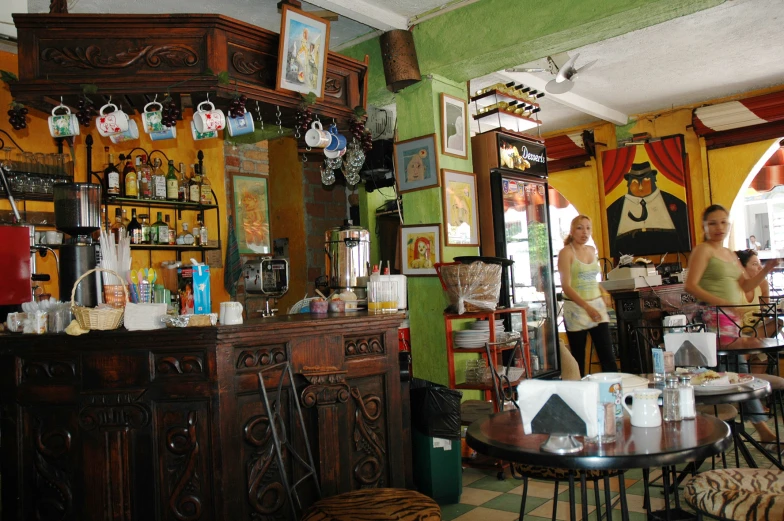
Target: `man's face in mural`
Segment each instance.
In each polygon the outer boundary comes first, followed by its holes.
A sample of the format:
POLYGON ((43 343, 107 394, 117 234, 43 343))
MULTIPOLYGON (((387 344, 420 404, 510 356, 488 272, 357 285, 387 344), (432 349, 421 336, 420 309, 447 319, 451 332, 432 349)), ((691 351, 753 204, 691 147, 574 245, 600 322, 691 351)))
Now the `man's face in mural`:
POLYGON ((656 191, 656 181, 657 171, 650 171, 640 174, 635 174, 629 173, 624 176, 627 182, 627 189, 629 194, 638 197, 645 197, 656 191))

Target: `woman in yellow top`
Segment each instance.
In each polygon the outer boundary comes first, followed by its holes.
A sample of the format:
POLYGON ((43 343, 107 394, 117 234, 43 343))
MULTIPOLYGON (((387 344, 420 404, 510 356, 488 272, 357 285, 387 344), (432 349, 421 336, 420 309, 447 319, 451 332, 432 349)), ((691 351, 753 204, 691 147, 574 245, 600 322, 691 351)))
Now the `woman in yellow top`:
POLYGON ((565 298, 563 310, 570 350, 579 365, 581 375, 585 376, 584 365, 586 340, 589 333, 596 348, 603 372, 616 372, 617 368, 609 332, 609 316, 597 281, 600 269, 595 249, 587 244, 591 237, 592 228, 591 219, 584 215, 579 215, 572 220, 569 234, 564 241, 564 247, 559 254, 558 267, 562 288, 565 298))
MULTIPOLYGON (((733 318, 709 308, 703 310, 703 319, 710 329, 719 329, 722 336, 739 336, 739 320, 731 306, 744 304, 744 293, 753 291, 773 268, 777 265, 779 261, 769 262, 753 277, 747 276, 734 252, 722 245, 729 232, 729 214, 721 205, 711 205, 704 211, 702 221, 706 240, 694 248, 689 259, 689 267, 684 286, 686 291, 702 302, 711 306, 729 306, 724 311, 733 318)), ((765 422, 766 418, 760 400, 750 400, 743 403, 744 411, 750 413, 746 418, 754 424, 762 442, 776 441, 776 437, 765 422)), ((747 372, 745 360, 738 360, 739 370, 747 372)))

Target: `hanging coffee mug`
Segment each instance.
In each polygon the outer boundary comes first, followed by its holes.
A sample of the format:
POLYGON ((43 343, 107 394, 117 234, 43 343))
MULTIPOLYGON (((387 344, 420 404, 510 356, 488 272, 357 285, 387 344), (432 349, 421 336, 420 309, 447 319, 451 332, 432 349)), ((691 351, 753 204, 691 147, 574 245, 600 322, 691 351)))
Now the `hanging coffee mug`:
POLYGON ((115 144, 119 144, 128 141, 139 139, 139 134, 138 127, 135 121, 131 119, 128 123, 128 127, 126 131, 116 134, 110 136, 110 140, 115 144))
POLYGON ((193 119, 196 130, 202 133, 210 131, 218 131, 223 130, 226 126, 226 119, 224 113, 219 109, 215 109, 214 104, 208 101, 204 101, 198 105, 197 110, 194 114, 193 119), (202 107, 209 107, 209 109, 205 109, 202 107))
POLYGON ((346 149, 346 138, 341 134, 339 134, 336 125, 332 124, 330 127, 329 131, 332 135, 331 142, 327 145, 326 150, 333 152, 338 152, 346 149))
POLYGON ((250 112, 245 112, 245 114, 241 116, 228 118, 227 122, 229 134, 233 137, 240 136, 253 132, 255 129, 254 121, 250 112))
POLYGON ((176 139, 177 134, 176 130, 176 126, 166 127, 164 126, 162 131, 152 132, 149 134, 152 141, 156 141, 170 139, 176 139))
POLYGON ((162 118, 162 113, 163 105, 156 100, 145 105, 142 115, 142 121, 145 132, 149 134, 163 131, 167 128, 163 125, 162 118), (152 106, 157 106, 156 110, 147 110, 152 106))
POLYGON ((217 137, 218 133, 219 132, 215 131, 199 132, 196 128, 194 121, 191 121, 190 124, 193 140, 195 141, 214 138, 217 137))
POLYGON ((315 148, 324 148, 331 143, 332 136, 328 131, 324 131, 320 121, 314 121, 312 124, 310 129, 305 133, 305 141, 308 146, 315 148))
POLYGON ((75 114, 71 113, 70 108, 61 104, 52 109, 52 114, 48 119, 50 134, 55 138, 59 138, 79 135, 80 131, 79 122, 75 114), (63 114, 56 114, 57 110, 66 112, 63 114))
POLYGON ((127 131, 129 127, 129 119, 127 115, 114 104, 108 103, 100 108, 99 115, 96 119, 96 126, 99 132, 102 136, 107 137, 127 131), (113 108, 113 112, 107 113, 104 111, 108 108, 113 108))
POLYGON ((344 156, 346 153, 347 149, 345 147, 341 150, 331 151, 327 149, 324 150, 324 154, 327 158, 332 159, 340 158, 344 156))

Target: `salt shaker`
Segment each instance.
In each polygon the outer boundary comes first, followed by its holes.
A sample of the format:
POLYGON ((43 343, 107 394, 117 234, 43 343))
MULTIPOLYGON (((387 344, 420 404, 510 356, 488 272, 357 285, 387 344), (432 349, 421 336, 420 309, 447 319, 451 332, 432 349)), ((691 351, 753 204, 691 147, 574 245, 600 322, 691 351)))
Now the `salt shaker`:
POLYGON ((677 376, 671 375, 666 378, 666 386, 663 393, 663 410, 662 419, 665 421, 680 421, 682 418, 680 408, 680 394, 678 386, 678 380, 677 376))
POLYGON ((680 398, 680 408, 681 418, 685 420, 688 419, 695 419, 696 415, 696 411, 694 389, 691 384, 691 378, 687 375, 683 375, 679 377, 679 387, 678 387, 680 398))

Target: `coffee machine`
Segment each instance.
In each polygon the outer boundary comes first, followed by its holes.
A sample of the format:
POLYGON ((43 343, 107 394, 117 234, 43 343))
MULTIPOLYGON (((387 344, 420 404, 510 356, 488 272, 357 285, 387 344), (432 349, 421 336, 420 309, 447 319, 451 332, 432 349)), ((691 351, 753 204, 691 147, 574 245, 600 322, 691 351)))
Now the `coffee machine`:
MULTIPOLYGON (((88 183, 64 183, 55 185, 53 189, 56 228, 69 236, 60 247, 59 270, 59 285, 61 300, 68 300, 77 281, 84 273, 98 266, 99 246, 92 238, 92 233, 100 228, 101 185, 88 183)), ((74 301, 81 306, 92 307, 98 305, 99 285, 99 278, 95 272, 78 285, 74 301)))
POLYGON ((247 301, 250 297, 262 298, 265 303, 263 308, 256 310, 264 317, 274 316, 278 310, 272 307, 278 299, 288 291, 289 271, 288 260, 283 258, 263 257, 263 258, 249 261, 243 266, 242 275, 245 291, 245 309, 248 310, 247 301))

